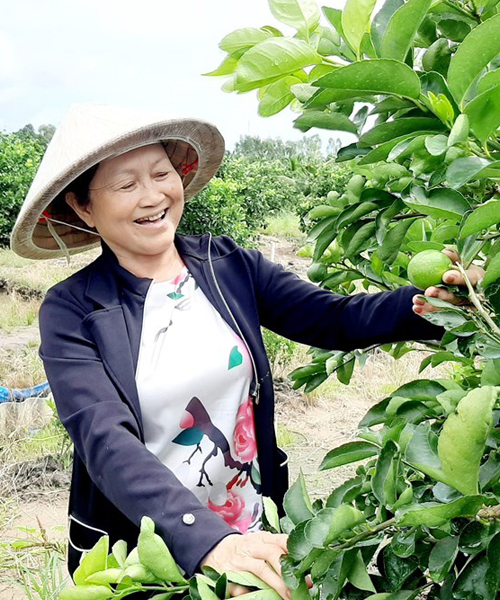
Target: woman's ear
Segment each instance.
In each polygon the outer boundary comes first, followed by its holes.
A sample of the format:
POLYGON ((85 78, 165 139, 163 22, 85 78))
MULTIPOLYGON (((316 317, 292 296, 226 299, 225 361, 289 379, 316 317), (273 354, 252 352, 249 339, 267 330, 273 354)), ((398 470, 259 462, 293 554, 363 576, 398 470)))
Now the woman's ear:
POLYGON ((94 221, 92 213, 89 209, 90 203, 86 204, 85 206, 81 206, 78 202, 76 196, 73 192, 67 192, 65 196, 65 201, 84 222, 90 227, 95 227, 94 221))

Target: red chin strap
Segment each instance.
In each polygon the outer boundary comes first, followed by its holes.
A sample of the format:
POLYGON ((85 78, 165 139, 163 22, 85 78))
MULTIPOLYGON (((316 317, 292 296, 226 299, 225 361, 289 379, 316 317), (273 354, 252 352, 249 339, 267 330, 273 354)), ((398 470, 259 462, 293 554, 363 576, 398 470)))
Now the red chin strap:
POLYGON ((182 171, 182 175, 185 176, 189 174, 192 171, 197 168, 198 164, 198 158, 196 158, 192 163, 188 164, 189 163, 183 163, 181 171, 182 171))
POLYGON ((52 217, 48 211, 47 209, 42 212, 42 215, 38 220, 39 223, 47 222, 47 220, 52 218, 52 217))

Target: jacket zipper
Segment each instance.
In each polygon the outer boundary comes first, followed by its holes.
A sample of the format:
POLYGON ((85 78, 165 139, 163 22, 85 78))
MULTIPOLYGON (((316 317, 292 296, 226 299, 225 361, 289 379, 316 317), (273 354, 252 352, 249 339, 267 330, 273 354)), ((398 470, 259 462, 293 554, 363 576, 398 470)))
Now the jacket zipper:
POLYGON ((250 348, 234 316, 223 295, 217 280, 211 258, 211 248, 212 234, 209 232, 208 253, 208 260, 213 281, 220 297, 237 330, 240 337, 244 343, 251 360, 255 379, 255 385, 253 390, 250 390, 250 395, 256 404, 259 404, 259 399, 260 385, 255 361, 250 348))

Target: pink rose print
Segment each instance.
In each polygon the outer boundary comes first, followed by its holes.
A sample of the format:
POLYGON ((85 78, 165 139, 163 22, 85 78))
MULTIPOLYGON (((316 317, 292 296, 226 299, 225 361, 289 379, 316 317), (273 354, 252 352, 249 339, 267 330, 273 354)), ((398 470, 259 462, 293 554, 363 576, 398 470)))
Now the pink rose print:
POLYGON ((243 498, 231 490, 228 490, 226 502, 222 505, 214 504, 209 498, 207 505, 209 509, 221 516, 226 523, 243 534, 247 533, 247 531, 252 521, 252 516, 249 511, 245 510, 245 503, 243 498))
POLYGON ((255 432, 254 418, 252 401, 250 396, 247 401, 242 404, 238 409, 236 425, 233 436, 234 449, 238 458, 244 462, 250 463, 257 457, 257 448, 255 432))

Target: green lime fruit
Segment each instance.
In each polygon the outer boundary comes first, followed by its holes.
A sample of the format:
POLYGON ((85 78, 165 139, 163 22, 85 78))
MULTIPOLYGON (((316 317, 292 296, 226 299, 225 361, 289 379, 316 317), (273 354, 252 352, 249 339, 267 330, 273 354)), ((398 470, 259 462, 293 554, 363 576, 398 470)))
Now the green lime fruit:
POLYGON ((431 286, 442 284, 442 278, 445 272, 451 269, 453 266, 451 259, 445 254, 437 250, 429 249, 418 253, 411 259, 408 265, 407 270, 408 277, 412 284, 423 290, 431 286))
POLYGON ((313 262, 307 270, 307 274, 309 278, 312 282, 318 283, 322 281, 326 278, 328 274, 328 270, 326 265, 321 263, 313 262))

